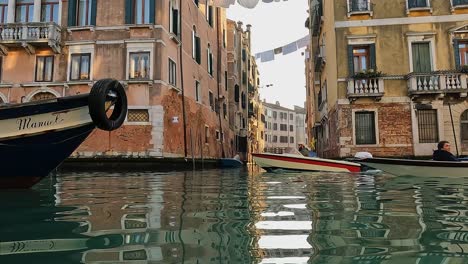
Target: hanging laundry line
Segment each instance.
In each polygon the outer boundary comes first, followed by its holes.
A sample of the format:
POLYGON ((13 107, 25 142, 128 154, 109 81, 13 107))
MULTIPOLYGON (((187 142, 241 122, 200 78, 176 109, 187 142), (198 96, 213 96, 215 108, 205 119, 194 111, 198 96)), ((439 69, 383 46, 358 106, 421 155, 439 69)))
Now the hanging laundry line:
MULTIPOLYGON (((229 8, 230 6, 235 4, 236 0, 209 0, 212 5, 225 8, 229 8)), ((237 0, 237 3, 242 7, 251 9, 255 8, 260 1, 261 0, 237 0)), ((262 0, 263 3, 271 3, 276 2, 287 1, 289 0, 262 0)))
MULTIPOLYGON (((307 35, 295 41, 281 47, 274 48, 274 49, 261 52, 255 54, 255 58, 260 60, 260 62, 266 62, 274 60, 275 56, 280 54, 285 55, 298 51, 300 49, 305 47, 309 45, 310 41, 310 35, 307 35)), ((305 55, 308 56, 308 54, 305 55)))

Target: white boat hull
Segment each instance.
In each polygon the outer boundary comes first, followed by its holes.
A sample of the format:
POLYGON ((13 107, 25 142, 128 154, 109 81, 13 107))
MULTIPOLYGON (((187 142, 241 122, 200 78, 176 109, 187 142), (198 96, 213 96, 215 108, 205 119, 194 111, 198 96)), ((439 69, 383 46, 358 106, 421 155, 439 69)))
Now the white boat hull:
POLYGON ((296 155, 282 154, 260 153, 253 153, 253 159, 255 163, 264 169, 269 170, 282 169, 286 170, 305 171, 316 171, 339 172, 360 172, 361 167, 360 164, 351 162, 326 159, 312 157, 308 157, 296 155))

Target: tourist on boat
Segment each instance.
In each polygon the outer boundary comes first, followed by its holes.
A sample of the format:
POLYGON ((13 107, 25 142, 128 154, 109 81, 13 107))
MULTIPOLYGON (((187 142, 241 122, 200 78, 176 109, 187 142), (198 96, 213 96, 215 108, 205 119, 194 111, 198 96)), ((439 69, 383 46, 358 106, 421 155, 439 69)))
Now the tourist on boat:
POLYGON ((299 143, 298 145, 298 149, 300 153, 304 156, 308 157, 309 155, 309 149, 307 149, 307 148, 303 143, 299 143))
POLYGON ((436 149, 433 153, 433 160, 440 161, 459 161, 450 151, 450 143, 447 141, 440 141, 437 146, 437 151, 436 149))

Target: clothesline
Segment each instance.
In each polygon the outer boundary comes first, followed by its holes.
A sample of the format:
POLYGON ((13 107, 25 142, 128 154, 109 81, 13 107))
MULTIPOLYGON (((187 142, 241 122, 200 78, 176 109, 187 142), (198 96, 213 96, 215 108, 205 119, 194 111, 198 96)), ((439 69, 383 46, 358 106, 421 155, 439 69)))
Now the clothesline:
POLYGON ((261 52, 255 54, 255 58, 260 60, 260 62, 265 62, 272 61, 275 59, 275 55, 280 55, 278 54, 286 55, 294 52, 309 45, 310 41, 310 37, 311 36, 307 35, 295 41, 281 47, 278 47, 274 49, 261 52))
MULTIPOLYGON (((235 4, 236 0, 210 0, 212 5, 225 8, 229 8, 230 6, 235 4)), ((241 6, 247 8, 252 9, 256 7, 260 0, 237 0, 237 3, 241 6)), ((270 3, 274 2, 289 1, 287 0, 262 0, 263 3, 270 3)))

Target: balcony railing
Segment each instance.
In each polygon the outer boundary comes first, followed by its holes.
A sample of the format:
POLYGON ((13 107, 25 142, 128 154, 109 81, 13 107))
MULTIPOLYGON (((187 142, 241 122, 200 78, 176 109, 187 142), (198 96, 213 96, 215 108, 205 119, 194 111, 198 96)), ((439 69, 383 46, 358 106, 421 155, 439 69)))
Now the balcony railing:
POLYGON ((434 72, 430 73, 413 73, 408 76, 409 95, 422 94, 430 94, 453 93, 461 93, 466 95, 468 88, 467 84, 468 74, 464 73, 456 72, 434 72))
POLYGON ((379 100, 384 94, 384 80, 380 76, 376 78, 358 79, 348 79, 347 95, 349 99, 354 100, 360 97, 373 97, 379 100))
POLYGON ((20 44, 24 46, 25 43, 31 45, 42 44, 46 44, 54 49, 58 49, 60 47, 61 35, 61 28, 56 23, 50 22, 33 22, 31 23, 12 23, 0 25, 0 44, 7 46, 16 46, 20 44))

